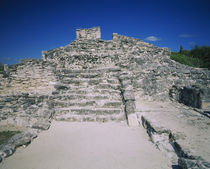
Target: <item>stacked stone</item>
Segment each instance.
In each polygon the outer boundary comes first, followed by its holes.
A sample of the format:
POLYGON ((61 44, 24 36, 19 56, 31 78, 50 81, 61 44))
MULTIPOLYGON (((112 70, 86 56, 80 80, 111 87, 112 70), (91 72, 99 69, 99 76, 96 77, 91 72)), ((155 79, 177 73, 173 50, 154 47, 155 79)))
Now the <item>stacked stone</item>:
POLYGON ((112 65, 117 65, 122 67, 129 64, 133 58, 135 54, 139 52, 142 53, 145 49, 152 50, 153 48, 157 49, 159 48, 152 46, 154 45, 149 44, 137 39, 134 39, 123 36, 117 35, 120 38, 113 40, 109 41, 97 39, 79 39, 72 42, 68 45, 64 47, 59 48, 48 51, 48 52, 44 51, 42 58, 50 62, 55 63, 62 67, 74 69, 92 68, 97 67, 102 67, 100 66, 106 67, 112 65))
POLYGON ((76 35, 77 39, 101 39, 101 36, 100 27, 93 27, 95 28, 85 29, 77 29, 76 31, 76 35))
POLYGON ((0 127, 6 125, 11 125, 18 126, 26 128, 28 127, 30 128, 43 129, 45 130, 49 128, 51 119, 52 117, 53 111, 49 109, 48 102, 48 96, 31 96, 27 93, 23 94, 16 95, 4 96, 0 98, 0 110, 1 112, 0 116, 1 124, 0 122, 0 127))
POLYGON ((19 64, 13 65, 10 66, 6 72, 7 76, 5 78, 5 72, 3 72, 0 76, 0 95, 14 95, 24 93, 28 93, 32 95, 49 95, 54 89, 55 78, 54 75, 53 71, 54 67, 48 63, 34 59, 29 59, 25 60, 22 60, 19 64))
MULTIPOLYGON (((192 68, 175 62, 169 59, 170 54, 170 50, 166 48, 159 48, 140 40, 123 36, 117 34, 113 34, 113 40, 108 41, 104 40, 101 40, 99 35, 100 29, 96 28, 88 30, 78 30, 77 33, 78 34, 77 39, 67 46, 43 52, 42 60, 38 61, 33 59, 23 61, 17 65, 10 67, 1 74, 0 89, 1 96, 15 95, 17 94, 28 93, 31 95, 38 95, 40 96, 58 92, 57 86, 61 85, 65 85, 65 79, 72 82, 77 81, 78 84, 89 84, 90 78, 85 78, 75 75, 69 74, 69 77, 64 77, 67 72, 72 70, 79 71, 77 74, 82 74, 87 71, 97 74, 97 69, 117 67, 121 70, 129 72, 130 88, 132 88, 135 98, 140 97, 146 99, 168 101, 170 96, 178 100, 183 95, 180 91, 185 87, 192 88, 196 87, 196 91, 198 91, 198 99, 202 108, 204 104, 208 110, 209 106, 209 93, 210 75, 209 70, 192 68), (55 86, 56 88, 56 92, 54 86, 56 82, 61 84, 55 86), (63 72, 59 73, 58 69, 63 70, 63 72), (64 79, 55 79, 59 76, 64 79)), ((106 83, 112 85, 111 83, 107 82, 108 78, 103 73, 99 73, 97 76, 104 79, 106 83)), ((67 86, 67 91, 76 90, 67 86)), ((121 103, 122 101, 124 96, 121 96, 121 103)), ((191 107, 194 104, 188 103, 191 107)), ((115 74, 112 78, 116 78, 115 74)), ((122 83, 124 86, 124 79, 122 83)), ((100 83, 101 79, 97 82, 100 83)), ((181 100, 187 100, 186 98, 181 100)))
POLYGON ((8 142, 1 145, 0 146, 0 161, 1 163, 3 159, 10 156, 15 152, 16 148, 17 148, 21 146, 26 146, 31 143, 32 140, 37 137, 37 131, 33 130, 27 130, 29 131, 25 131, 21 133, 17 134, 11 138, 10 138, 8 142))
POLYGON ((127 71, 121 71, 119 78, 121 86, 122 99, 125 106, 125 110, 127 121, 130 127, 131 126, 138 126, 139 124, 137 120, 136 114, 135 97, 135 96, 132 83, 133 78, 132 77, 132 73, 126 70, 127 71))
POLYGON ((30 127, 44 129, 48 129, 50 125, 50 119, 52 115, 52 111, 48 110, 48 97, 54 89, 55 80, 54 71, 53 73, 54 68, 53 65, 43 61, 34 59, 25 59, 27 60, 22 60, 17 64, 9 66, 5 71, 1 73, 0 82, 0 112, 0 126, 5 125, 12 125, 26 127, 30 127))
POLYGON ((10 139, 7 143, 0 145, 0 162, 6 157, 12 155, 17 147, 28 145, 37 135, 40 130, 47 130, 50 126, 50 125, 54 111, 50 109, 48 105, 49 101, 47 96, 31 96, 27 93, 24 93, 16 95, 0 96, 0 131, 4 131, 15 130, 21 131, 21 133, 17 134, 10 139))
POLYGON ((210 74, 208 70, 189 67, 170 60, 170 50, 166 48, 158 48, 151 44, 146 43, 140 40, 120 35, 113 33, 113 40, 107 41, 94 38, 90 39, 78 38, 70 44, 65 47, 54 49, 44 53, 43 58, 52 63, 57 63, 60 67, 64 67, 70 69, 89 69, 101 67, 114 66, 116 65, 128 71, 132 72, 133 82, 132 84, 137 97, 143 98, 146 100, 152 100, 165 101, 169 100, 170 96, 175 96, 173 98, 181 102, 179 98, 181 97, 180 91, 185 87, 200 89, 199 96, 202 103, 201 105, 207 105, 205 108, 209 107, 208 103, 210 99, 209 94, 201 94, 204 93, 208 93, 210 81, 210 74), (170 94, 172 90, 176 94, 170 94), (174 88, 179 90, 174 91, 174 88))
POLYGON ((111 67, 113 68, 108 68, 81 70, 75 70, 63 69, 57 70, 58 83, 55 87, 56 89, 51 97, 53 108, 55 110, 55 114, 54 118, 57 120, 78 121, 101 121, 103 122, 111 120, 115 120, 120 121, 125 119, 124 106, 122 102, 119 80, 118 79, 118 75, 121 70, 117 67, 111 67))

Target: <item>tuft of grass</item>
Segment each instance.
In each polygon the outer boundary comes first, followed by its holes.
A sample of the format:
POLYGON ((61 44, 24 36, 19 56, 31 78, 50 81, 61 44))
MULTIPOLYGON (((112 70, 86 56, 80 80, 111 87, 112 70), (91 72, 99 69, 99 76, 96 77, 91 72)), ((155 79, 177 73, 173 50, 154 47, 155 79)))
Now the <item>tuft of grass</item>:
POLYGON ((182 64, 183 64, 194 67, 201 67, 203 64, 202 60, 199 58, 195 58, 182 54, 176 52, 172 52, 170 57, 171 59, 176 61, 182 64))
POLYGON ((153 142, 153 140, 151 136, 149 136, 148 141, 153 142))
POLYGON ((6 143, 10 138, 16 134, 20 133, 20 131, 1 131, 0 134, 0 145, 6 143))

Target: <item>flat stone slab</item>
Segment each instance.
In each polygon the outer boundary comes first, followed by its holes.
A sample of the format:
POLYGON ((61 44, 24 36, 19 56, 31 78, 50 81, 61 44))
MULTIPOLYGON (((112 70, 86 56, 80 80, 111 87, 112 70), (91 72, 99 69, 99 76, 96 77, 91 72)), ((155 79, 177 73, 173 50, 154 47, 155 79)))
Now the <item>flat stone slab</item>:
MULTIPOLYGON (((174 137, 175 141, 179 144, 183 152, 187 155, 186 159, 190 159, 192 157, 193 160, 205 160, 205 163, 208 167, 210 164, 210 145, 209 147, 210 139, 210 119, 207 117, 195 111, 191 108, 181 104, 172 102, 151 102, 139 100, 136 100, 136 109, 139 121, 141 121, 142 117, 147 121, 148 121, 152 128, 158 133, 171 133, 174 137)), ((185 156, 183 153, 180 157, 185 156)))
POLYGON ((165 156, 161 155, 160 151, 156 149, 152 142, 148 141, 148 137, 145 131, 142 127, 137 127, 133 128, 128 127, 126 123, 119 123, 109 122, 105 123, 87 122, 80 123, 76 122, 71 123, 69 122, 54 122, 48 131, 44 131, 40 133, 38 138, 33 141, 27 148, 18 148, 14 155, 4 160, 0 165, 0 169, 25 169, 29 168, 40 169, 67 169, 71 168, 78 169, 137 169, 157 169, 164 168, 162 169, 172 168, 170 163, 165 156))
POLYGON ((128 117, 128 124, 130 127, 134 127, 139 126, 139 125, 136 114, 134 112, 133 114, 129 114, 128 117))

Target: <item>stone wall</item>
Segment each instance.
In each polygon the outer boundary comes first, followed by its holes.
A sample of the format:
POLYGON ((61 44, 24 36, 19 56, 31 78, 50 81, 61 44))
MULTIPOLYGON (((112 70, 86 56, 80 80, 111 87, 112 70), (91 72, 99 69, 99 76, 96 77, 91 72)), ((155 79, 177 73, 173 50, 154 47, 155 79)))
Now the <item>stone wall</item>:
POLYGON ((51 94, 51 93, 54 89, 54 85, 56 81, 53 72, 54 67, 45 62, 36 60, 37 59, 30 59, 26 60, 22 60, 19 64, 13 65, 6 69, 8 70, 0 73, 0 95, 14 95, 24 93, 28 93, 31 95, 46 95, 51 94))
MULTIPOLYGON (((42 52, 42 61, 31 61, 19 64, 19 66, 9 73, 10 75, 7 79, 2 77, 8 75, 5 70, 5 75, 2 75, 1 86, 0 93, 6 93, 23 92, 38 93, 42 94, 48 92, 49 93, 54 90, 53 87, 55 80, 53 73, 53 69, 63 68, 68 69, 94 69, 108 67, 118 66, 123 70, 130 71, 131 73, 130 79, 132 82, 133 88, 137 96, 145 99, 156 100, 168 100, 169 96, 170 90, 175 86, 181 89, 185 87, 190 87, 197 86, 198 89, 205 90, 209 90, 210 78, 210 74, 208 70, 195 68, 180 64, 174 61, 170 60, 170 50, 167 48, 159 48, 153 45, 138 39, 132 38, 114 33, 112 40, 101 40, 94 37, 99 37, 100 27, 77 30, 77 34, 84 33, 80 38, 72 42, 66 46, 42 52)), ((206 101, 200 104, 208 106, 208 96, 201 95, 201 99, 206 101)))
POLYGON ((85 29, 77 29, 76 32, 76 39, 78 40, 87 39, 91 40, 90 39, 94 40, 92 39, 101 39, 101 36, 100 27, 93 27, 95 28, 85 29))
POLYGON ((208 70, 195 68, 180 64, 170 59, 170 50, 167 48, 160 48, 138 39, 120 35, 113 33, 113 40, 86 39, 76 40, 72 42, 69 45, 43 52, 43 59, 54 64, 61 68, 74 69, 89 69, 107 67, 118 66, 124 70, 130 71, 133 74, 130 76, 136 95, 139 97, 152 100, 169 100, 169 90, 175 85, 181 88, 195 85, 202 89, 208 88, 210 74, 208 70))
POLYGON ((62 47, 42 52, 42 59, 56 64, 61 67, 76 69, 103 67, 111 66, 115 65, 127 67, 134 58, 142 55, 141 58, 143 60, 148 60, 162 59, 165 57, 169 58, 170 53, 168 49, 155 47, 154 45, 146 43, 138 39, 130 38, 125 36, 119 35, 115 35, 115 39, 114 37, 113 40, 106 41, 108 40, 95 40, 85 39, 81 41, 74 41, 70 44, 64 47, 62 47), (154 57, 151 57, 154 53, 154 57))
MULTIPOLYGON (((174 86, 180 90, 180 91, 185 88, 191 88, 195 87, 200 91, 208 91, 203 93, 209 93, 210 73, 207 69, 203 69, 195 68, 180 64, 170 59, 170 50, 167 48, 160 48, 141 40, 120 35, 114 33, 112 40, 99 40, 100 28, 97 28, 77 30, 77 39, 66 46, 42 52, 42 60, 38 61, 34 60, 25 61, 15 66, 9 68, 1 74, 1 83, 0 94, 3 95, 23 93, 38 94, 43 95, 50 94, 55 90, 54 87, 55 82, 59 83, 57 78, 56 80, 55 70, 60 69, 74 69, 78 70, 95 69, 119 66, 122 72, 129 72, 129 80, 133 88, 135 97, 140 97, 141 99, 166 101, 172 98, 179 101, 180 96, 173 93, 174 86), (82 33, 81 38, 79 38, 79 33, 82 33)), ((198 107, 209 107, 209 95, 200 93, 199 95, 201 102, 198 107)))

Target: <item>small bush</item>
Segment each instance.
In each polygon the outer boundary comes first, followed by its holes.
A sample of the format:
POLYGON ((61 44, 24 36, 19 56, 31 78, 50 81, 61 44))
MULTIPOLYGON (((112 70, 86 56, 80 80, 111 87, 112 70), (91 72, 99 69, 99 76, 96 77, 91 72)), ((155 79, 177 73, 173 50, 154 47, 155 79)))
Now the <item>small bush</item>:
POLYGON ((182 64, 183 64, 194 67, 202 67, 203 63, 201 59, 199 58, 195 58, 188 56, 184 54, 181 54, 176 52, 172 52, 171 55, 170 59, 171 57, 171 59, 176 61, 182 64))
POLYGON ((18 133, 20 133, 20 131, 1 131, 0 134, 0 145, 5 143, 13 136, 18 133))
POLYGON ((0 71, 3 71, 4 69, 4 67, 2 63, 0 61, 0 71))
POLYGON ((172 52, 171 56, 171 60, 172 59, 180 63, 195 67, 206 68, 208 68, 210 71, 210 46, 202 46, 200 47, 197 45, 193 48, 190 50, 184 50, 182 46, 181 44, 179 52, 172 52))

